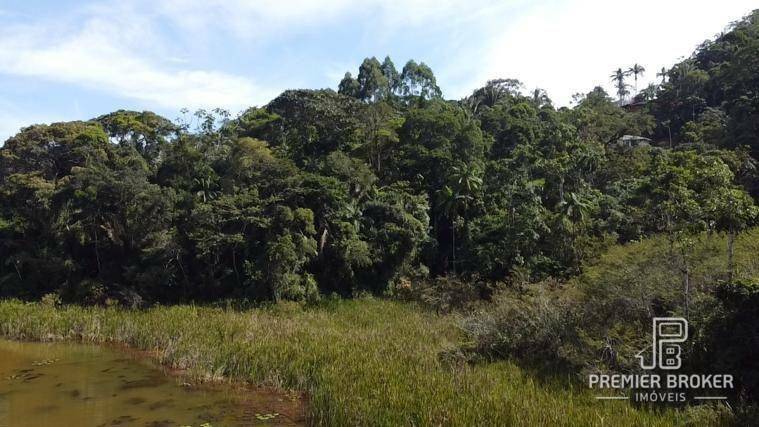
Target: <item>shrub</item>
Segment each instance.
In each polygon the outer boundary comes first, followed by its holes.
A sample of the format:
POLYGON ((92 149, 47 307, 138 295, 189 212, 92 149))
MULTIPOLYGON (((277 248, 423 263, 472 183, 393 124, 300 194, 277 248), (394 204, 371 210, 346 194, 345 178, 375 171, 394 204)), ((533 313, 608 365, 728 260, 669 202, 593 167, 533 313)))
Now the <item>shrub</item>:
POLYGON ((523 293, 505 292, 498 295, 492 306, 473 313, 462 321, 462 327, 475 344, 470 350, 489 359, 510 358, 529 362, 534 365, 561 367, 565 368, 577 364, 576 350, 579 339, 577 332, 576 311, 572 304, 562 300, 556 295, 540 286, 535 286, 531 291, 523 293))
POLYGON ((756 402, 759 397, 759 366, 756 361, 755 351, 759 346, 759 277, 752 280, 736 281, 732 283, 723 283, 715 287, 714 294, 718 302, 714 310, 707 316, 703 329, 698 336, 697 343, 694 347, 694 368, 708 369, 709 371, 730 373, 734 375, 736 380, 735 394, 742 400, 756 402))
POLYGON ((48 293, 43 296, 40 301, 41 305, 52 307, 56 307, 61 305, 61 300, 60 296, 56 293, 48 293))
POLYGON ((439 313, 449 313, 453 311, 466 311, 474 308, 484 300, 490 299, 493 292, 493 284, 475 280, 465 280, 452 276, 445 277, 441 276, 411 283, 403 279, 398 285, 396 291, 401 297, 417 301, 439 313))

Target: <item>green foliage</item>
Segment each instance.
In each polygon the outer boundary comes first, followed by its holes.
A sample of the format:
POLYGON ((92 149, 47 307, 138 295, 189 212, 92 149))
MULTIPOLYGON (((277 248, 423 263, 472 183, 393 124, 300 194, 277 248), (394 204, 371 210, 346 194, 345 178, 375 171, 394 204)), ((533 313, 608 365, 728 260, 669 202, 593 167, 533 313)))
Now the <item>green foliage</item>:
POLYGON ((329 90, 313 91, 309 90, 285 91, 265 108, 271 114, 276 115, 276 124, 272 126, 258 126, 262 131, 254 130, 247 135, 267 141, 274 147, 282 151, 299 166, 311 169, 318 164, 319 160, 336 150, 349 151, 357 147, 360 143, 361 125, 359 117, 365 107, 353 98, 341 95, 329 90))
POLYGON ((94 119, 100 123, 109 136, 121 145, 128 145, 134 148, 150 161, 154 161, 159 152, 161 145, 168 143, 178 130, 177 126, 167 119, 148 111, 140 112, 120 110, 94 119))
MULTIPOLYGON (((317 300, 320 292, 350 294, 359 288, 384 293, 392 282, 417 269, 420 246, 427 241, 427 201, 398 183, 378 188, 376 176, 364 162, 343 152, 359 143, 364 130, 344 98, 329 92, 298 92, 284 95, 267 107, 280 113, 251 109, 234 121, 225 120, 224 112, 196 114, 202 124, 195 133, 185 128, 171 128, 177 138, 169 138, 166 122, 148 113, 118 112, 98 118, 99 122, 61 124, 29 128, 9 141, 2 150, 2 241, 2 294, 34 298, 50 292, 60 292, 64 300, 98 304, 112 299, 129 305, 158 300, 212 299, 230 296, 258 299, 317 300), (314 130, 314 144, 303 144, 297 135, 314 130), (315 172, 306 172, 294 165, 298 162, 315 172), (111 132, 111 144, 100 123, 111 132), (258 137, 270 138, 275 149, 258 137)), ((383 127, 374 143, 383 145, 383 127)))
POLYGON ((442 92, 438 86, 433 71, 424 63, 418 63, 413 60, 408 61, 399 74, 391 58, 387 56, 381 64, 375 57, 365 58, 359 68, 357 78, 353 78, 350 72, 346 72, 345 76, 338 85, 338 90, 340 94, 356 98, 368 103, 380 102, 388 102, 397 105, 400 101, 407 104, 442 97, 442 92))
POLYGON ((755 399, 755 374, 752 369, 750 346, 755 345, 755 286, 750 281, 759 271, 759 261, 755 256, 759 243, 759 230, 752 229, 736 241, 736 281, 730 285, 723 284, 729 274, 725 261, 725 239, 715 234, 699 234, 692 243, 690 281, 692 289, 689 314, 686 314, 686 303, 680 278, 680 264, 667 238, 659 237, 610 248, 580 275, 564 284, 549 280, 526 288, 523 292, 512 291, 502 292, 496 296, 492 305, 471 313, 462 324, 475 343, 472 349, 477 357, 514 359, 547 372, 572 373, 580 377, 589 372, 634 372, 640 368, 635 354, 650 345, 650 326, 652 317, 687 316, 690 321, 692 341, 684 356, 689 369, 699 372, 732 372, 745 381, 744 398, 755 399))
POLYGON ((759 110, 759 79, 756 74, 759 55, 759 11, 754 11, 743 19, 734 23, 714 40, 704 42, 691 57, 676 65, 665 73, 667 81, 662 84, 653 106, 653 112, 660 121, 667 122, 669 126, 660 126, 658 132, 661 136, 670 130, 675 140, 680 142, 705 143, 719 147, 734 148, 742 146, 749 146, 754 157, 759 151, 756 115, 759 110))
POLYGON ((370 58, 366 58, 359 68, 359 72, 357 80, 360 88, 358 92, 358 97, 364 100, 371 101, 379 99, 390 91, 390 83, 383 71, 380 63, 375 57, 370 58))
POLYGON ((718 284, 714 289, 716 303, 713 310, 705 314, 704 327, 697 337, 698 341, 694 346, 694 359, 692 369, 703 369, 707 367, 716 372, 732 372, 737 382, 736 389, 732 391, 734 397, 756 403, 759 397, 759 371, 754 361, 754 352, 759 343, 759 282, 755 278, 718 284))
POLYGON ((647 136, 653 131, 655 124, 653 117, 645 113, 633 112, 629 113, 618 107, 601 87, 596 87, 592 91, 578 99, 577 106, 569 112, 569 120, 577 129, 580 137, 584 140, 589 140, 608 145, 624 135, 634 135, 647 136))
POLYGON ((440 88, 437 86, 436 79, 431 69, 423 62, 417 63, 410 59, 404 66, 400 76, 400 85, 402 94, 407 97, 417 97, 420 99, 428 99, 439 98, 442 94, 440 88))

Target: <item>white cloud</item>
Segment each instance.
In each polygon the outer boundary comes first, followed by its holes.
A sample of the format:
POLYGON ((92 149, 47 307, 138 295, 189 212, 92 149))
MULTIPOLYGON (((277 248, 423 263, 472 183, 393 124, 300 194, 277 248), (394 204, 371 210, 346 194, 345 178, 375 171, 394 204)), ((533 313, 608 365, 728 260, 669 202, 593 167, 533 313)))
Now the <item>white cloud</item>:
MULTIPOLYGON (((617 67, 641 63, 649 70, 639 87, 654 79, 656 70, 670 65, 680 56, 689 54, 696 45, 751 9, 755 0, 727 0, 717 6, 707 0, 641 0, 628 4, 605 0, 474 0, 466 3, 458 0, 278 0, 114 0, 81 6, 49 20, 31 18, 32 25, 9 24, 0 29, 0 73, 66 83, 141 102, 148 108, 211 108, 217 106, 234 110, 267 102, 288 84, 302 77, 277 71, 276 87, 261 87, 254 79, 213 67, 193 65, 193 46, 197 45, 216 53, 215 46, 207 42, 223 40, 228 52, 249 44, 270 47, 289 43, 288 38, 311 30, 327 32, 340 25, 360 22, 363 33, 354 36, 371 41, 385 40, 414 46, 416 36, 431 36, 436 52, 420 52, 416 58, 432 64, 447 97, 459 98, 493 77, 515 77, 525 82, 528 88, 543 87, 560 104, 567 104, 573 92, 586 91, 598 84, 610 88, 608 75, 617 67)), ((336 55, 308 71, 329 77, 330 84, 336 85, 345 70, 354 70, 358 64, 346 64, 347 59, 336 55)))
MULTIPOLYGON (((420 28, 432 24, 436 27, 461 27, 508 5, 519 4, 528 0, 480 0, 467 4, 452 0, 367 0, 363 2, 348 0, 293 0, 285 2, 274 0, 127 0, 85 4, 53 19, 35 20, 29 25, 12 24, 0 30, 0 73, 71 84, 142 102, 149 108, 206 108, 218 106, 233 110, 265 103, 286 87, 260 87, 249 78, 218 70, 193 67, 183 50, 207 43, 209 38, 224 34, 262 45, 277 43, 283 39, 311 29, 325 29, 353 19, 372 24, 372 37, 378 38, 413 27, 420 28), (165 23, 173 34, 162 33, 165 23)), ((350 64, 339 72, 323 64, 323 73, 334 77, 357 64, 350 64)), ((235 42, 223 38, 233 51, 235 42)))
POLYGON ((548 90, 549 95, 560 105, 568 104, 573 93, 589 91, 593 86, 600 85, 612 92, 609 76, 614 69, 640 63, 648 70, 638 85, 640 89, 656 79, 655 74, 662 66, 670 67, 681 57, 689 55, 702 42, 722 30, 730 22, 740 18, 756 7, 755 0, 731 0, 718 3, 702 0, 641 0, 624 7, 620 2, 604 0, 569 0, 564 2, 542 1, 507 26, 491 33, 479 64, 481 70, 473 80, 458 87, 455 95, 464 96, 488 79, 500 77, 515 77, 525 82, 528 88, 540 87, 548 90))
POLYGON ((41 23, 31 26, 15 26, 7 28, 0 33, 0 72, 18 76, 34 77, 46 80, 74 84, 102 91, 109 94, 141 101, 148 105, 170 108, 221 107, 235 109, 267 102, 275 92, 255 85, 250 79, 219 71, 187 68, 178 68, 174 57, 161 58, 154 55, 153 46, 163 42, 151 32, 145 17, 116 8, 106 15, 90 14, 81 28, 75 31, 48 23, 41 23))

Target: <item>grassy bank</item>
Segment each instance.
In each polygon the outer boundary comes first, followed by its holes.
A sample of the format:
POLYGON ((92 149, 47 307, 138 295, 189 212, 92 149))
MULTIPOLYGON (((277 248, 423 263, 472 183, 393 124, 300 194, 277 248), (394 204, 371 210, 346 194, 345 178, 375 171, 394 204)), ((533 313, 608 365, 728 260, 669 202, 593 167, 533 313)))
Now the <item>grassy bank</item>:
POLYGON ((597 402, 580 386, 575 387, 538 381, 507 361, 471 366, 440 357, 441 352, 455 347, 460 338, 453 318, 436 316, 409 304, 372 299, 328 303, 308 310, 290 305, 243 311, 186 306, 160 307, 140 312, 111 308, 54 307, 10 301, 0 302, 0 334, 10 338, 36 340, 75 340, 124 343, 139 349, 156 350, 160 362, 173 367, 186 369, 201 377, 224 377, 307 391, 310 396, 309 410, 313 424, 348 425, 666 425, 694 423, 697 410, 686 413, 673 411, 657 412, 638 410, 622 402, 597 402))

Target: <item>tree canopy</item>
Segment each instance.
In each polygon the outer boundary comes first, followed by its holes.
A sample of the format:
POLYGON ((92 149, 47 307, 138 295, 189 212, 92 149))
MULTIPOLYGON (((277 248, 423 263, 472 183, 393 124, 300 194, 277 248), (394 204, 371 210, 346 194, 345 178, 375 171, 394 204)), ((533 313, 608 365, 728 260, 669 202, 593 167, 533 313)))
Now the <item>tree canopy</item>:
MULTIPOLYGON (((399 72, 391 59, 365 58, 356 76, 346 73, 337 90, 287 90, 263 107, 253 107, 234 117, 221 110, 196 112, 196 126, 171 121, 150 112, 118 111, 88 121, 29 126, 7 140, 0 150, 0 294, 32 299, 53 291, 71 301, 139 303, 153 301, 209 300, 232 297, 256 300, 314 300, 325 294, 390 293, 407 280, 446 276, 501 282, 530 281, 575 275, 603 246, 664 232, 675 241, 700 230, 736 235, 756 222, 755 198, 759 187, 754 160, 759 153, 759 12, 754 13, 671 69, 658 73, 663 83, 632 94, 644 106, 633 109, 614 101, 601 87, 577 97, 574 106, 556 109, 543 89, 524 93, 524 85, 515 79, 493 79, 462 100, 445 100, 430 66, 410 59, 399 72)), ((630 89, 625 78, 642 76, 646 69, 636 62, 629 71, 620 67, 613 75, 619 98, 626 98, 630 89)))

